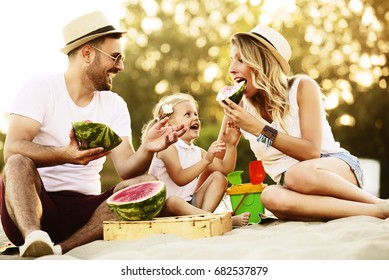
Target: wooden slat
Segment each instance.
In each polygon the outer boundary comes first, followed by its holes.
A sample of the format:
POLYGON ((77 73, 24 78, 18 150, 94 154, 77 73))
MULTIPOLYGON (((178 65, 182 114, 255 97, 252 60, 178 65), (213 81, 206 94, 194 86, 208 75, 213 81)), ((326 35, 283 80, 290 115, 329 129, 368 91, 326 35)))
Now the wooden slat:
POLYGON ((103 221, 104 231, 104 240, 128 240, 139 239, 151 234, 176 234, 189 239, 204 238, 221 235, 232 230, 232 221, 230 213, 223 213, 219 214, 213 214, 199 215, 156 218, 150 221, 103 221))

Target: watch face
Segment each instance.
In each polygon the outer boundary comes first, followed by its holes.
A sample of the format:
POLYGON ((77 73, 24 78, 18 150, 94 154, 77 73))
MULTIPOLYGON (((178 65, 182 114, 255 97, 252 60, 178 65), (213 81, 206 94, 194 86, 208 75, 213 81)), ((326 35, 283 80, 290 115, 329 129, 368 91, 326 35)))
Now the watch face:
POLYGON ((264 130, 264 135, 269 138, 272 138, 273 136, 273 135, 272 131, 268 130, 264 130))
POLYGON ((271 141, 272 139, 273 141, 276 136, 278 132, 277 130, 269 126, 265 126, 263 130, 263 132, 264 136, 271 139, 271 141))

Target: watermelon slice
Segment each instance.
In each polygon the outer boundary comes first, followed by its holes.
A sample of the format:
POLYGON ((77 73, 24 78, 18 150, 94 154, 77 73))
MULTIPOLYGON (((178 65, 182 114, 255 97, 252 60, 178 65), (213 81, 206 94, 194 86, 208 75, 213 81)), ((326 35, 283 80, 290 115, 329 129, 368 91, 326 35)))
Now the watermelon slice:
POLYGON ((150 220, 158 215, 164 204, 166 197, 166 188, 164 182, 160 181, 150 181, 129 186, 111 195, 106 201, 109 207, 120 220, 130 220, 134 221, 145 220, 150 220))
POLYGON ((102 147, 106 150, 111 150, 120 144, 122 140, 114 131, 104 124, 100 123, 96 123, 89 121, 80 121, 78 122, 73 122, 72 126, 75 133, 75 136, 79 144, 79 149, 83 150, 91 148, 102 147))
POLYGON ((220 89, 217 95, 216 99, 219 103, 221 101, 226 102, 223 100, 227 97, 238 105, 241 100, 243 96, 245 89, 246 81, 244 80, 233 86, 225 86, 220 89))

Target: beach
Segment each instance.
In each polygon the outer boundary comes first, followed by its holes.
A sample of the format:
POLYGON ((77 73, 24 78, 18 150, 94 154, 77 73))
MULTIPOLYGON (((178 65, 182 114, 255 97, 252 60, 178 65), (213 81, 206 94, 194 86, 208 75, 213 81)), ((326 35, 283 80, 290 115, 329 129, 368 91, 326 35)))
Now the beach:
MULTIPOLYGON (((43 260, 54 259, 59 260, 63 259, 84 260, 389 260, 389 218, 385 220, 366 216, 356 216, 347 218, 338 219, 327 222, 299 222, 270 219, 260 224, 251 225, 240 228, 235 228, 221 236, 207 238, 189 239, 173 234, 158 234, 146 236, 137 240, 122 240, 108 241, 100 240, 92 242, 74 249, 61 256, 46 256, 38 258, 43 260)), ((18 256, 18 249, 10 249, 0 254, 0 259, 24 259, 18 256)), ((4 232, 0 229, 0 242, 7 242, 4 232)))

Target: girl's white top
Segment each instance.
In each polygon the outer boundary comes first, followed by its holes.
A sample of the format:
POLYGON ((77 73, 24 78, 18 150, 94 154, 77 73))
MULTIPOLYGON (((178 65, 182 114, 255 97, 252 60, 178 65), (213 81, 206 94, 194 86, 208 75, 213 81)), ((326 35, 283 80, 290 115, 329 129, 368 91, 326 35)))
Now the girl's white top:
MULTIPOLYGON (((160 180, 165 182, 167 191, 167 197, 174 195, 178 196, 182 198, 187 201, 191 200, 196 188, 198 177, 187 184, 183 186, 179 186, 173 182, 168 173, 165 166, 164 162, 155 155, 154 156, 149 170, 149 174, 156 176, 160 180)), ((199 147, 193 144, 190 145, 186 144, 183 140, 179 139, 176 143, 172 144, 176 147, 178 153, 179 161, 183 169, 187 168, 197 163, 202 159, 201 150, 199 147)))

